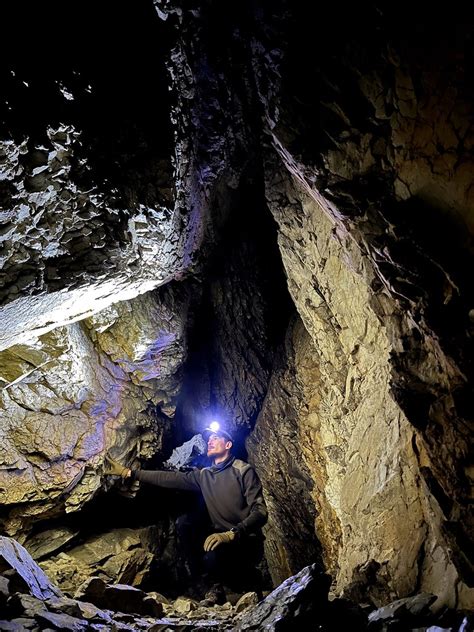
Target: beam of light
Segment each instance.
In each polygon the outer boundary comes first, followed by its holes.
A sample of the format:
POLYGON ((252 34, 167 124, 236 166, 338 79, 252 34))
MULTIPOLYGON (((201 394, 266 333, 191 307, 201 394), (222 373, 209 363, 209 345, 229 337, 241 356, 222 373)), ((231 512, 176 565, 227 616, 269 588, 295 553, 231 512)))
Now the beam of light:
POLYGON ((213 432, 217 432, 220 428, 220 426, 219 422, 215 421, 212 421, 209 426, 209 427, 213 432))

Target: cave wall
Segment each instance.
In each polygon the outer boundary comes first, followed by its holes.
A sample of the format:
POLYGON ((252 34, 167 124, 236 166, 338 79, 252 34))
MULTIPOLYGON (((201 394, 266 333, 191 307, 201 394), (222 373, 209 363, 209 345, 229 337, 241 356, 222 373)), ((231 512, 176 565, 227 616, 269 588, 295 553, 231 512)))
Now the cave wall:
POLYGON ((0 413, 3 447, 1 468, 2 522, 4 532, 24 540, 35 522, 79 510, 107 483, 102 474, 103 456, 110 446, 115 457, 130 463, 139 456, 147 459, 162 449, 174 416, 186 346, 186 321, 190 295, 169 286, 130 301, 118 304, 83 322, 59 328, 38 338, 33 345, 16 345, 1 354, 1 378, 7 385, 1 390, 0 413))
MULTIPOLYGON (((292 297, 324 367, 317 379, 321 381, 320 437, 330 450, 324 461, 329 483, 324 495, 337 515, 342 532, 339 559, 334 567, 331 560, 336 548, 324 540, 325 527, 321 525, 323 556, 336 573, 339 590, 370 583, 387 594, 405 594, 422 585, 440 595, 441 601, 467 605, 472 603, 472 567, 467 542, 472 541, 470 459, 472 408, 466 402, 467 391, 472 393, 472 364, 468 356, 472 343, 468 314, 473 295, 466 273, 472 250, 469 175, 473 173, 471 114, 469 31, 454 27, 448 36, 441 23, 434 23, 420 45, 419 24, 398 33, 388 10, 378 23, 379 32, 369 38, 374 23, 356 23, 369 39, 364 42, 342 30, 330 41, 293 40, 286 66, 278 54, 255 56, 271 146, 266 159, 267 200, 279 227, 279 243, 292 297), (312 72, 304 62, 309 54, 318 60, 312 72), (320 154, 311 152, 309 138, 318 143, 320 154), (380 498, 384 509, 370 517, 380 498), (264 81, 269 71, 275 82, 264 81), (331 411, 324 422, 326 405, 331 411)), ((334 17, 330 8, 319 16, 334 17)))
MULTIPOLYGON (((378 603, 423 589, 437 593, 441 605, 472 606, 472 383, 472 218, 472 37, 468 24, 455 24, 435 12, 429 27, 419 7, 401 29, 393 9, 374 5, 350 8, 342 25, 335 5, 311 7, 282 1, 233 7, 210 1, 188 3, 154 0, 141 16, 117 9, 119 30, 105 28, 114 8, 106 3, 100 22, 114 51, 131 15, 139 26, 125 58, 70 73, 77 60, 34 82, 18 64, 5 76, 14 113, 2 105, 1 257, 0 374, 3 381, 0 431, 6 447, 1 470, 2 523, 6 532, 24 539, 34 522, 79 509, 106 486, 99 472, 106 448, 130 464, 134 458, 162 457, 164 442, 185 439, 201 428, 208 412, 218 411, 242 437, 250 433, 246 448, 263 481, 270 509, 266 556, 275 583, 316 559, 332 573, 335 592, 378 603), (23 128, 25 99, 35 96, 43 104, 23 128), (158 98, 152 93, 144 62, 154 60, 158 98)), ((100 27, 91 44, 102 44, 100 27)))
POLYGON ((333 223, 299 183, 286 176, 278 176, 268 186, 270 207, 280 226, 279 242, 292 296, 303 323, 289 329, 285 373, 272 376, 276 382, 269 391, 248 448, 256 460, 274 506, 267 538, 270 566, 278 568, 277 578, 282 579, 279 557, 289 558, 287 571, 294 571, 302 557, 295 555, 295 531, 301 535, 311 522, 309 517, 296 519, 301 509, 301 485, 314 504, 314 526, 321 544, 323 562, 336 581, 336 591, 352 594, 363 589, 376 603, 397 595, 408 594, 420 587, 438 594, 443 603, 469 605, 472 593, 461 580, 450 553, 450 543, 443 533, 443 516, 425 481, 427 462, 419 455, 423 449, 423 437, 413 426, 392 396, 392 345, 402 337, 404 324, 396 305, 385 297, 380 297, 371 290, 372 268, 350 235, 337 235, 333 223), (293 453, 290 462, 302 463, 307 474, 302 477, 288 463, 287 452, 293 453), (288 515, 286 529, 282 528, 281 512, 288 515), (283 472, 283 482, 275 481, 275 472, 283 472), (371 309, 371 303, 378 303, 377 311, 371 309))

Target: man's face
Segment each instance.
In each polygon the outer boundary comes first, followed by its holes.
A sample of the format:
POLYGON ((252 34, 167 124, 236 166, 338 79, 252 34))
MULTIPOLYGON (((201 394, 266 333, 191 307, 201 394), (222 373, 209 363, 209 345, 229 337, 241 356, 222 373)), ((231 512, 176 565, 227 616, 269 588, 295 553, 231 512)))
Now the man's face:
POLYGON ((207 456, 214 459, 218 457, 224 456, 230 449, 232 445, 232 443, 224 438, 214 433, 212 433, 209 437, 207 444, 207 456))

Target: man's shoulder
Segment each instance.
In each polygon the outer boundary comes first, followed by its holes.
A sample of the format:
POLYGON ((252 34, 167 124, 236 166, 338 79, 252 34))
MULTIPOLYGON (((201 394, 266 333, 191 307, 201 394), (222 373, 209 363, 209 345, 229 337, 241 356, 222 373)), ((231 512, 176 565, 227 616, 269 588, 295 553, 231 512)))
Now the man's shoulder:
POLYGON ((248 463, 244 461, 239 459, 235 459, 232 464, 232 467, 238 470, 241 475, 245 472, 250 469, 252 469, 252 466, 248 463))

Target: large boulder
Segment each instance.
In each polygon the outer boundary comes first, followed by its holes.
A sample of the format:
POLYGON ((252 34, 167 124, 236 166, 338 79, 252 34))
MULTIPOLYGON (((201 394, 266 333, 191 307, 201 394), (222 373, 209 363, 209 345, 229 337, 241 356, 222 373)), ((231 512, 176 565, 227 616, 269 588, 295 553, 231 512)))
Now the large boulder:
POLYGON ((131 586, 140 586, 149 575, 154 556, 152 551, 148 549, 148 529, 116 529, 93 537, 67 551, 58 554, 40 562, 41 566, 48 576, 68 594, 74 594, 80 585, 84 583, 90 577, 97 576, 108 582, 112 581, 127 584, 131 586))

